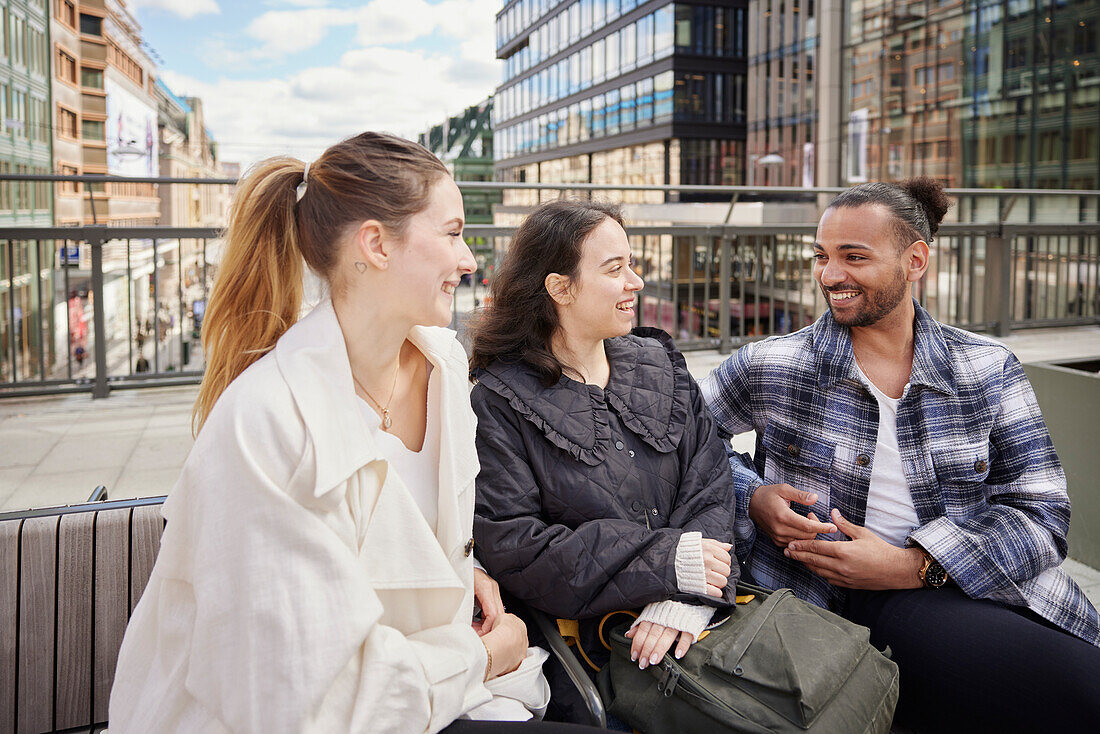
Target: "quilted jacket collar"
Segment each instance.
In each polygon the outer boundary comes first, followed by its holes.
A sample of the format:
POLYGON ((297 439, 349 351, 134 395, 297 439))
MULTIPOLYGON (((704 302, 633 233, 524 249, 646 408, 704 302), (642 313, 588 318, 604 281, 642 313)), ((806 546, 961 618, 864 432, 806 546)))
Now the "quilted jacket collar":
MULTIPOLYGON (((915 316, 914 325, 914 358, 909 383, 914 386, 922 385, 946 394, 955 394, 956 390, 949 351, 939 323, 914 299, 915 316)), ((830 311, 826 311, 812 327, 813 333, 813 347, 819 364, 820 386, 828 387, 841 380, 848 379, 858 382, 849 329, 836 323, 830 311)))
POLYGON ((606 458, 612 438, 607 407, 613 408, 625 427, 655 449, 663 453, 674 450, 681 439, 688 414, 676 396, 684 393, 676 387, 687 379, 686 363, 665 332, 640 326, 629 335, 605 340, 605 348, 611 367, 611 376, 606 388, 584 384, 564 376, 552 387, 544 388, 534 370, 524 362, 495 362, 487 368, 475 371, 474 376, 480 383, 507 400, 516 412, 541 430, 551 442, 586 464, 596 466, 606 458))

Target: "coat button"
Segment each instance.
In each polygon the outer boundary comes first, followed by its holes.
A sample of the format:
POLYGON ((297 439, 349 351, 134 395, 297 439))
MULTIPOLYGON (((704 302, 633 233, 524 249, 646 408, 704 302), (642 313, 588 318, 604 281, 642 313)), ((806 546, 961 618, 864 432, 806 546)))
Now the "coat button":
POLYGON ((652 508, 651 510, 651 514, 655 516, 658 515, 658 509, 656 508, 652 508))
POLYGON ((867 454, 859 454, 856 459, 856 463, 860 466, 865 467, 869 465, 871 460, 867 454))
POLYGON ((466 544, 464 550, 464 556, 468 558, 471 554, 474 546, 474 539, 470 538, 466 544))
POLYGON ((636 512, 640 511, 642 508, 640 501, 634 499, 631 503, 631 509, 636 512))
POLYGON ((621 450, 625 447, 622 441, 616 441, 614 445, 617 450, 621 450))
POLYGON ((629 450, 628 452, 628 456, 632 458, 635 456, 635 452, 633 450, 629 450))
POLYGON ((975 462, 974 467, 975 472, 982 473, 986 471, 988 465, 986 461, 980 459, 975 462))
POLYGON ((799 448, 793 444, 789 444, 787 448, 787 452, 791 457, 796 458, 799 456, 800 452, 799 448))

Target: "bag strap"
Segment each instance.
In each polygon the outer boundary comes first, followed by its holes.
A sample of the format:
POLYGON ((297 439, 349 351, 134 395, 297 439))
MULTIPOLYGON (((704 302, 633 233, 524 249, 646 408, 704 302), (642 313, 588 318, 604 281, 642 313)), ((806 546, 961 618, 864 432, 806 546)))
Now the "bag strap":
POLYGON ((608 620, 615 615, 622 614, 637 619, 639 614, 631 610, 624 609, 610 612, 604 615, 601 619, 598 626, 598 638, 600 642, 609 652, 612 648, 605 635, 605 627, 608 620))

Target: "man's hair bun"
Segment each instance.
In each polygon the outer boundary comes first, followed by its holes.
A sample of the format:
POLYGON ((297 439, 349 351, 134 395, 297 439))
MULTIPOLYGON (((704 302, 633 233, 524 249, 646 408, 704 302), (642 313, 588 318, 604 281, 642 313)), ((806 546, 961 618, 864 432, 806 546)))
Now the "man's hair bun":
POLYGON ((925 176, 920 176, 907 179, 896 184, 901 189, 909 195, 924 211, 930 230, 929 234, 934 237, 942 220, 952 204, 950 197, 945 193, 943 185, 935 179, 925 176))

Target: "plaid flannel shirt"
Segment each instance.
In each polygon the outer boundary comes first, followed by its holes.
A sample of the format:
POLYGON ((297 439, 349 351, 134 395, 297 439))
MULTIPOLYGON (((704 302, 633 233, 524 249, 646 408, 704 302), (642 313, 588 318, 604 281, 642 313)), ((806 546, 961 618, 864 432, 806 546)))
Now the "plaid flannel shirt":
MULTIPOLYGON (((919 522, 908 537, 937 559, 968 596, 1026 607, 1091 644, 1100 644, 1100 617, 1076 583, 1059 567, 1066 554, 1070 509, 1066 481, 1031 387, 1017 358, 1003 346, 937 322, 917 304, 912 375, 898 406, 897 433, 903 467, 919 522)), ((702 393, 725 437, 752 430, 757 432, 755 458, 731 456, 737 494, 736 552, 758 582, 772 588, 789 587, 802 598, 835 611, 843 609, 846 594, 788 557, 766 536, 759 537, 746 509, 753 493, 761 484, 785 483, 819 495, 813 508, 794 504, 791 509, 826 519, 834 506, 853 523, 863 525, 878 428, 878 406, 855 369, 849 331, 827 313, 813 324, 793 334, 769 338, 738 350, 701 383, 702 393)), ((840 533, 820 538, 844 540, 840 533)))

